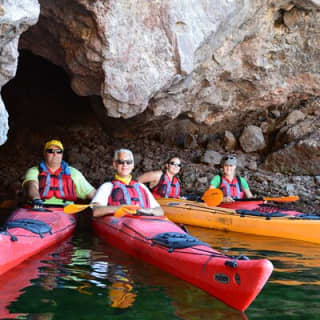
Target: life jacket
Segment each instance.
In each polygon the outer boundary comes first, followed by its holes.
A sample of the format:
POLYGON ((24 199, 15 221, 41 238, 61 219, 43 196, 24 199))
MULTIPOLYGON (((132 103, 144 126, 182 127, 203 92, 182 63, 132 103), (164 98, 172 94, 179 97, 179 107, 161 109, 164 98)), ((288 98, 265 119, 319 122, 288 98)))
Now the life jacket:
POLYGON ((113 188, 108 199, 108 205, 115 206, 124 204, 133 205, 137 205, 143 208, 150 208, 150 202, 149 197, 146 190, 137 182, 133 180, 127 185, 122 182, 118 180, 112 180, 113 188))
POLYGON ((175 175, 172 180, 173 181, 171 181, 166 173, 163 173, 160 179, 158 184, 153 188, 152 189, 152 194, 157 198, 161 197, 164 198, 178 198, 180 195, 180 190, 181 190, 179 181, 177 177, 175 175))
POLYGON ((221 181, 219 187, 222 190, 225 197, 227 196, 232 198, 235 199, 241 199, 245 197, 242 186, 241 185, 241 181, 239 176, 234 177, 231 183, 229 183, 227 179, 226 179, 222 176, 220 176, 221 181))
POLYGON ((72 201, 76 201, 77 197, 75 185, 71 177, 70 169, 68 165, 65 161, 62 161, 61 166, 55 173, 52 173, 50 169, 48 169, 44 161, 42 161, 39 166, 39 174, 38 178, 39 182, 39 191, 41 199, 49 199, 53 197, 65 200, 72 201))

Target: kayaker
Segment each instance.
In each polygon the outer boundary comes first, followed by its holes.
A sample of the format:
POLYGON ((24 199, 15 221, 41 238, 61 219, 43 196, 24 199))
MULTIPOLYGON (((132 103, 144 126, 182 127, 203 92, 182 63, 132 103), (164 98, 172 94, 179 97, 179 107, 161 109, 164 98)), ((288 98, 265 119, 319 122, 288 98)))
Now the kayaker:
POLYGON ((176 175, 180 172, 181 166, 182 166, 180 158, 176 157, 172 157, 166 162, 164 171, 160 170, 147 172, 138 177, 137 181, 141 183, 148 183, 154 197, 157 198, 179 198, 180 194, 181 188, 179 180, 176 175))
POLYGON ((132 179, 131 173, 134 167, 134 160, 133 153, 127 149, 120 149, 115 152, 113 160, 113 167, 116 171, 114 178, 111 182, 106 182, 99 187, 91 203, 94 204, 93 209, 93 215, 97 217, 98 216, 110 215, 122 207, 127 207, 127 205, 135 205, 140 207, 139 211, 140 213, 151 214, 157 216, 163 216, 163 210, 145 185, 132 179))
POLYGON ((245 178, 237 176, 236 175, 237 159, 235 155, 228 155, 223 158, 221 163, 223 168, 223 174, 214 176, 210 182, 210 188, 220 188, 223 192, 224 196, 222 202, 228 202, 226 203, 234 202, 236 199, 251 198, 253 197, 248 184, 245 178))
POLYGON ((23 183, 23 188, 28 199, 34 207, 40 207, 47 204, 58 205, 75 202, 78 199, 86 199, 91 200, 96 190, 86 179, 80 171, 68 165, 63 159, 64 148, 62 142, 58 140, 51 140, 46 142, 43 150, 44 158, 39 165, 28 169, 25 175, 23 183))

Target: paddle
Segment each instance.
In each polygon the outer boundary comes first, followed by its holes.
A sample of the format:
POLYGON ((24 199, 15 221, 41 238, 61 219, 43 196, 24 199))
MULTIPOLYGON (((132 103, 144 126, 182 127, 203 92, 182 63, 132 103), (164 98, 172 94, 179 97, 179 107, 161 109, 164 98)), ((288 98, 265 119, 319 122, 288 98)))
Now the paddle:
MULTIPOLYGON (((220 204, 222 202, 223 198, 223 194, 221 190, 219 189, 209 189, 203 194, 202 198, 208 206, 216 206, 220 204)), ((294 202, 300 199, 299 198, 298 196, 289 196, 285 197, 266 197, 252 198, 235 200, 238 201, 264 201, 285 202, 294 202)))
MULTIPOLYGON (((294 202, 299 200, 299 196, 289 196, 285 197, 262 197, 262 200, 267 201, 284 202, 294 202)), ((258 198, 257 198, 258 200, 260 199, 258 198)), ((251 201, 251 199, 248 200, 251 201)), ((253 200, 254 202, 254 199, 253 200)))
MULTIPOLYGON (((74 214, 82 211, 90 207, 90 208, 97 207, 104 207, 106 206, 102 206, 93 204, 70 204, 64 207, 64 213, 70 214, 74 214)), ((128 206, 123 206, 116 210, 116 212, 114 214, 115 217, 121 217, 130 214, 135 214, 139 208, 138 206, 130 205, 126 205, 128 206)))
POLYGON ((220 189, 216 188, 212 189, 208 189, 203 195, 201 199, 209 206, 217 206, 222 202, 223 198, 223 193, 220 189))
POLYGON ((17 201, 15 200, 5 200, 0 203, 0 208, 3 209, 11 209, 16 207, 17 205, 17 201))

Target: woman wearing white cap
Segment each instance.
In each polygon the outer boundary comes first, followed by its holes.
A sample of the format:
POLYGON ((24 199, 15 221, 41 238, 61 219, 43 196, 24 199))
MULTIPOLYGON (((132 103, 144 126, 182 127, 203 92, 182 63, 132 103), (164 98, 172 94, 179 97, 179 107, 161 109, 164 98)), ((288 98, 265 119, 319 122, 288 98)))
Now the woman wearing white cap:
POLYGON ((232 155, 226 155, 222 160, 223 171, 223 175, 218 175, 214 176, 210 182, 210 188, 218 188, 222 190, 224 196, 222 202, 233 202, 237 199, 252 198, 253 196, 249 188, 249 186, 245 178, 237 176, 236 175, 237 160, 236 156, 232 155))

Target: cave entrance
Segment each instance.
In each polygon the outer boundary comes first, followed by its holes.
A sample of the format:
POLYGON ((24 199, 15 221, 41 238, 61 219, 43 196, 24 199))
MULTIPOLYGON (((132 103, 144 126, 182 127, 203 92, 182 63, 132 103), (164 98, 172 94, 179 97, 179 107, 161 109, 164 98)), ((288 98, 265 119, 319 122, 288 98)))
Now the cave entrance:
MULTIPOLYGON (((108 137, 100 127, 97 117, 90 104, 90 97, 80 97, 73 92, 70 86, 70 80, 66 72, 61 68, 40 57, 35 55, 28 51, 22 50, 20 54, 16 77, 10 80, 2 89, 1 94, 9 115, 9 129, 7 142, 0 147, 0 176, 1 182, 0 199, 14 199, 17 192, 21 186, 26 169, 40 162, 43 157, 42 153, 45 142, 52 139, 58 139, 62 141, 67 151, 73 148, 73 153, 86 158, 86 162, 91 155, 91 150, 95 150, 96 146, 103 143, 108 143, 108 137)), ((68 152, 63 156, 65 160, 69 161, 68 152)), ((81 162, 82 158, 75 161, 81 162)))
POLYGON ((58 129, 76 124, 80 125, 86 123, 90 120, 96 120, 92 111, 89 98, 77 96, 72 90, 70 86, 70 79, 64 70, 39 56, 33 55, 30 51, 20 50, 19 62, 16 76, 3 87, 2 92, 2 96, 9 115, 9 132, 8 141, 20 131, 24 128, 29 129, 29 134, 35 134, 47 136, 54 136, 64 133, 58 129))

